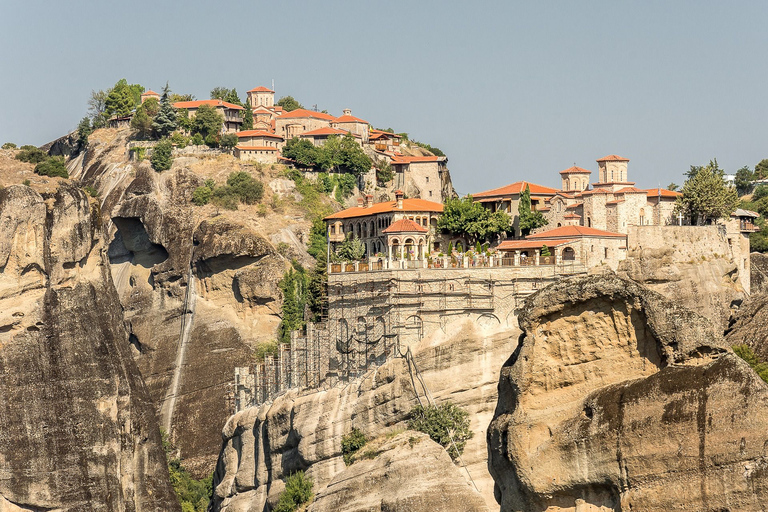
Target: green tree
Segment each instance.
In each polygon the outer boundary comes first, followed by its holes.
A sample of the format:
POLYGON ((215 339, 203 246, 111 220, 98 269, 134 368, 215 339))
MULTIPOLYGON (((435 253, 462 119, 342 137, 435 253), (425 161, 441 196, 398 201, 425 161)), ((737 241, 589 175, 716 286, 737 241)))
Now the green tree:
POLYGON ((353 427, 349 433, 342 436, 341 447, 344 462, 348 467, 352 462, 352 456, 365 446, 367 442, 366 437, 362 431, 356 427, 353 427))
POLYGON ((243 106, 243 103, 241 101, 235 88, 234 88, 229 91, 229 92, 224 99, 226 102, 241 106, 243 106))
POLYGON ((341 150, 339 167, 343 170, 359 175, 366 172, 371 169, 372 163, 369 157, 365 154, 360 145, 356 142, 354 137, 349 132, 341 138, 341 150))
POLYGON ((192 121, 192 133, 200 133, 203 138, 207 139, 211 136, 217 136, 221 131, 224 120, 222 114, 218 112, 215 108, 209 105, 202 105, 197 109, 197 113, 192 121))
POLYGON ((152 128, 153 122, 151 118, 141 104, 136 110, 136 112, 131 120, 130 126, 135 131, 135 135, 138 140, 145 140, 149 139, 152 133, 152 128))
POLYGON ((42 176, 57 177, 67 178, 69 177, 63 157, 58 156, 54 157, 51 157, 37 164, 34 170, 35 173, 42 176))
POLYGON ((252 130, 254 125, 254 121, 252 109, 251 110, 250 106, 245 106, 243 117, 243 121, 241 127, 241 131, 252 130))
POLYGON ((734 184, 739 195, 744 195, 748 193, 751 188, 751 183, 754 179, 754 173, 748 166, 744 166, 737 171, 735 175, 735 179, 734 184))
POLYGON ((768 159, 763 159, 755 166, 754 173, 754 179, 764 179, 768 178, 768 159))
POLYGON ((153 97, 149 97, 145 101, 139 105, 144 108, 145 111, 150 118, 154 118, 159 111, 160 107, 160 103, 157 98, 153 97))
POLYGON ((667 186, 667 190, 673 191, 677 191, 679 189, 679 185, 678 185, 673 182, 672 182, 667 186))
POLYGON ((78 152, 86 148, 88 144, 88 138, 93 131, 90 122, 90 118, 86 116, 82 119, 78 125, 77 131, 78 135, 77 148, 78 152))
POLYGON ((16 153, 15 158, 16 159, 23 162, 32 163, 36 164, 44 161, 48 158, 48 154, 36 147, 28 145, 25 145, 20 148, 20 151, 16 153))
POLYGON ((540 251, 540 255, 544 257, 552 256, 551 255, 551 253, 547 245, 543 245, 540 251))
POLYGON ((677 211, 689 216, 693 225, 699 225, 708 223, 729 215, 736 209, 739 203, 736 189, 727 186, 723 178, 724 172, 718 167, 717 160, 712 160, 707 166, 692 166, 682 190, 682 196, 677 198, 676 207, 677 211))
POLYGON ((129 85, 125 79, 120 79, 109 92, 105 100, 104 106, 104 110, 107 115, 121 117, 129 115, 135 107, 140 101, 140 96, 144 89, 142 86, 135 84, 129 85))
POLYGON ((91 95, 88 101, 88 115, 92 122, 94 129, 106 127, 107 114, 105 113, 106 108, 106 100, 109 94, 109 91, 98 90, 100 91, 91 90, 91 95))
POLYGON ((170 169, 173 161, 172 154, 172 142, 166 138, 159 141, 154 148, 150 160, 153 169, 159 172, 170 169))
POLYGON ((264 189, 263 184, 248 173, 244 171, 239 171, 229 175, 227 179, 227 186, 231 188, 232 192, 239 198, 241 202, 248 204, 256 204, 262 199, 264 189))
POLYGON ((7 142, 2 145, 2 149, 16 149, 17 147, 15 143, 9 142, 7 142))
POLYGON ((299 109, 305 108, 297 101, 291 96, 286 96, 281 98, 277 101, 277 105, 283 108, 287 112, 299 109))
POLYGON ((281 495, 273 512, 295 512, 303 505, 310 502, 313 498, 313 481, 305 475, 303 471, 299 471, 290 475, 286 481, 285 485, 285 489, 281 495))
POLYGON ((220 140, 220 147, 228 149, 234 148, 238 144, 239 140, 238 136, 234 133, 230 133, 222 136, 220 140))
POLYGON ((519 226, 522 236, 527 236, 534 229, 547 225, 548 221, 543 216, 541 212, 532 210, 530 195, 530 188, 526 184, 526 188, 520 195, 518 206, 519 226))
POLYGON ((278 328, 278 337, 280 342, 285 344, 290 343, 290 331, 303 329, 305 324, 304 319, 304 310, 306 303, 308 282, 305 269, 294 261, 292 268, 288 270, 278 285, 283 297, 283 303, 281 309, 282 318, 278 328))
POLYGON ((210 99, 219 99, 223 101, 228 101, 226 98, 230 95, 232 90, 228 88, 224 87, 214 87, 210 92, 210 99))
POLYGON ((428 434, 431 439, 445 448, 453 459, 457 458, 463 451, 467 441, 474 435, 470 428, 469 413, 452 403, 446 402, 438 406, 429 405, 425 407, 420 405, 416 406, 409 413, 408 428, 428 434))
POLYGON ((282 150, 283 157, 294 160, 299 166, 306 167, 315 167, 320 159, 318 148, 312 144, 309 140, 294 137, 286 143, 282 150))
MULTIPOLYGON (((152 122, 152 129, 156 137, 160 138, 167 137, 178 127, 177 118, 177 113, 171 101, 168 83, 166 83, 161 99, 159 109, 152 122)), ((185 109, 185 114, 187 113, 185 109)))
POLYGON ((365 254, 367 248, 360 238, 353 237, 351 232, 344 241, 339 246, 336 251, 336 254, 340 259, 348 261, 354 261, 361 260, 365 254))
POLYGON ((468 237, 472 243, 479 241, 489 241, 506 232, 511 231, 511 222, 509 216, 504 212, 491 212, 480 204, 473 201, 471 195, 463 198, 452 198, 445 201, 443 214, 438 221, 438 228, 447 232, 468 237))

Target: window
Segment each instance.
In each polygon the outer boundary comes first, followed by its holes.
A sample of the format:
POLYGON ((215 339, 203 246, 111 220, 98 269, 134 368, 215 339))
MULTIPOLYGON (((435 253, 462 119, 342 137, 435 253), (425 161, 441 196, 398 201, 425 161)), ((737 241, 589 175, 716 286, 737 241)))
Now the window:
POLYGON ((606 248, 608 247, 604 248, 604 256, 606 260, 608 257, 608 248, 606 248))
POLYGON ((429 197, 433 197, 431 196, 433 195, 431 189, 429 192, 429 197))
POLYGON ((429 178, 427 175, 426 179, 426 183, 429 183, 429 178))

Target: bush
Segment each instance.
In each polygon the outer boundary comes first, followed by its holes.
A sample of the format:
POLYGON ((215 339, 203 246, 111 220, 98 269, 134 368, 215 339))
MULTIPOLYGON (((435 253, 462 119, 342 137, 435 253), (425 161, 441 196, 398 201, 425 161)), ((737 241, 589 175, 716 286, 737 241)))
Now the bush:
POLYGON ((742 344, 740 345, 735 345, 732 347, 735 353, 749 364, 752 369, 757 373, 760 378, 766 382, 768 382, 768 364, 761 362, 748 345, 742 344))
POLYGON ((276 355, 278 352, 278 345, 277 341, 271 340, 273 341, 262 342, 258 344, 255 350, 254 355, 254 359, 258 362, 263 362, 267 355, 276 355))
POLYGON ((184 148, 190 143, 190 139, 179 132, 175 132, 171 135, 170 139, 173 145, 180 149, 184 148))
POLYGON ((190 144, 198 146, 206 144, 201 134, 200 133, 196 133, 191 137, 190 142, 190 144))
POLYGON ((354 427, 350 432, 342 437, 341 448, 345 465, 349 466, 352 462, 351 457, 366 444, 367 440, 364 434, 358 428, 354 427))
POLYGON ((313 483, 311 479, 305 476, 304 471, 299 471, 289 476, 286 482, 285 489, 281 495, 274 511, 275 512, 295 512, 302 505, 311 501, 313 497, 312 491, 313 483))
POLYGON ((219 147, 219 139, 216 135, 212 134, 209 134, 209 135, 205 137, 205 145, 206 145, 210 148, 215 148, 219 147))
POLYGON ((171 483, 183 512, 205 512, 207 508, 213 493, 213 474, 201 480, 197 480, 193 479, 184 466, 181 459, 174 456, 175 449, 168 439, 166 432, 161 429, 162 444, 165 451, 169 474, 171 483))
POLYGON ((21 150, 16 154, 15 158, 20 161, 25 162, 37 164, 45 161, 48 157, 47 153, 41 150, 36 147, 28 145, 25 145, 20 148, 21 150))
POLYGON ((540 254, 543 257, 547 257, 551 256, 551 253, 547 245, 543 245, 541 249, 540 254))
POLYGON ((58 156, 56 157, 51 157, 37 164, 34 170, 34 172, 42 176, 58 177, 67 178, 69 177, 63 157, 58 156))
POLYGON ((237 135, 232 133, 233 134, 227 134, 221 137, 220 144, 222 148, 230 149, 235 147, 239 143, 239 139, 237 135))
POLYGON ((172 144, 170 140, 166 138, 158 142, 154 148, 150 160, 153 169, 159 172, 170 169, 173 161, 172 154, 172 144))
POLYGON ((264 191, 263 184, 254 178, 248 172, 241 171, 230 174, 227 179, 227 186, 231 188, 232 193, 239 197, 240 201, 249 204, 253 204, 257 203, 262 199, 264 191))
POLYGON ((758 185, 760 186, 756 187, 752 195, 752 201, 758 201, 758 200, 763 198, 768 197, 768 185, 758 185))
POLYGON ((211 199, 213 193, 213 189, 206 186, 202 186, 195 189, 193 193, 193 197, 192 200, 195 205, 199 206, 203 206, 209 203, 211 199))
POLYGON ((408 427, 429 435, 431 439, 444 447, 452 458, 456 459, 463 451, 467 440, 471 439, 474 434, 469 428, 470 422, 468 413, 454 404, 447 402, 437 406, 429 405, 425 407, 418 405, 410 411, 408 423, 408 427))
POLYGON ((92 197, 97 197, 100 195, 99 194, 98 190, 91 186, 86 186, 82 188, 84 189, 84 191, 92 197))
POLYGON ((17 147, 15 143, 9 142, 7 142, 2 145, 2 149, 16 149, 17 147))
POLYGON ((225 186, 216 188, 213 192, 210 199, 213 204, 218 207, 230 210, 237 210, 240 201, 238 196, 234 194, 230 187, 225 186))

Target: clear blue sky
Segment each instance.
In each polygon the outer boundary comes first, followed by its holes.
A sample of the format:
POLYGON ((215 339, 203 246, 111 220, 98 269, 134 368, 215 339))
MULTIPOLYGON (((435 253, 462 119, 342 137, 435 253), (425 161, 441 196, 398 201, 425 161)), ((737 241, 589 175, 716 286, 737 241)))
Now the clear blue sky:
POLYGON ((236 87, 240 94, 255 86, 275 84, 277 96, 292 95, 309 108, 315 104, 339 116, 345 106, 377 127, 393 127, 446 152, 455 185, 460 194, 492 188, 523 179, 559 188, 559 171, 574 164, 592 170, 596 180, 596 159, 613 152, 630 159, 629 177, 645 188, 682 182, 687 167, 716 158, 728 172, 768 157, 766 130, 766 85, 768 81, 768 2, 676 1, 455 2, 451 1, 221 1, 147 2, 0 0, 0 142, 42 144, 73 129, 85 114, 91 89, 109 89, 120 77, 158 91, 168 80, 172 90, 205 99, 213 86, 236 87))

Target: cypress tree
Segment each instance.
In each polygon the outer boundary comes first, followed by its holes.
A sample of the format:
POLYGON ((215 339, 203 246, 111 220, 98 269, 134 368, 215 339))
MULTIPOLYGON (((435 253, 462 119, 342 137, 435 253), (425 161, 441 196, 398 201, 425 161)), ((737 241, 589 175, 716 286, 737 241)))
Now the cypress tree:
POLYGON ((157 138, 161 138, 169 136, 177 127, 176 117, 176 112, 169 99, 169 87, 166 82, 161 100, 160 110, 155 117, 152 123, 152 128, 157 138))

